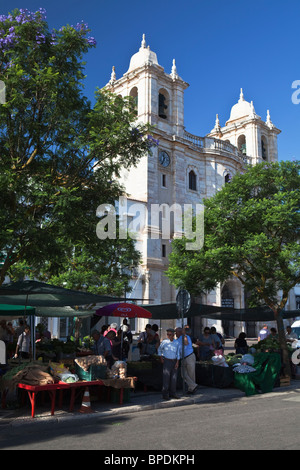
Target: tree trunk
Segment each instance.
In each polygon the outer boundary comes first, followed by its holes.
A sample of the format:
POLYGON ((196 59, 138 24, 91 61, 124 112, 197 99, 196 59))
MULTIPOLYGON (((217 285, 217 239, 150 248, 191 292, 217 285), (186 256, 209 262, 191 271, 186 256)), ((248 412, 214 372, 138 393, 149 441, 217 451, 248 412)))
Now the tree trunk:
POLYGON ((280 346, 282 353, 283 369, 284 375, 287 375, 291 377, 291 370, 289 354, 287 347, 287 345, 284 327, 283 319, 279 311, 276 312, 274 312, 274 315, 277 323, 278 337, 280 346))
POLYGON ((75 342, 77 343, 79 342, 80 334, 80 330, 82 325, 82 321, 81 318, 76 317, 75 324, 75 333, 74 331, 75 342))

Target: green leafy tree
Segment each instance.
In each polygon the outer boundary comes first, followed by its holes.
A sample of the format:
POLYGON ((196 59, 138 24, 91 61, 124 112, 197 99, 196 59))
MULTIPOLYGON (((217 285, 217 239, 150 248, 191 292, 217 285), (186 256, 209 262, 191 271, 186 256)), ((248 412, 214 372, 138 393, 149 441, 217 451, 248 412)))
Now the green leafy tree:
POLYGON ((97 294, 102 294, 113 295, 122 297, 131 291, 130 282, 133 268, 139 264, 140 260, 140 253, 135 249, 135 245, 132 239, 121 240, 117 238, 113 240, 108 239, 99 241, 91 245, 74 247, 66 246, 59 259, 52 258, 48 261, 44 261, 33 266, 29 264, 24 260, 14 264, 9 271, 10 278, 13 281, 26 277, 33 278, 38 278, 42 281, 55 285, 60 285, 69 289, 82 290, 97 294))
POLYGON ((283 322, 281 313, 287 303, 289 291, 300 281, 300 247, 299 243, 300 227, 300 162, 263 163, 249 168, 244 174, 239 173, 213 197, 205 201, 204 228, 204 247, 198 251, 186 251, 185 246, 186 240, 181 239, 173 241, 173 249, 167 274, 171 282, 177 287, 183 286, 196 295, 213 290, 216 286, 231 277, 239 279, 249 296, 249 306, 266 305, 272 309, 277 324, 280 344, 283 352, 283 358, 286 371, 290 371, 283 322))
POLYGON ((129 98, 121 98, 100 90, 96 90, 94 107, 84 95, 84 56, 90 48, 95 46, 95 39, 89 36, 89 27, 83 23, 50 31, 46 19, 45 10, 41 9, 36 12, 20 9, 0 18, 0 80, 6 84, 6 102, 0 106, 0 247, 2 266, 0 272, 0 285, 14 266, 21 272, 25 265, 43 272, 49 268, 48 276, 58 276, 61 271, 66 269, 66 259, 81 248, 86 252, 90 246, 95 247, 88 252, 90 257, 96 253, 101 257, 101 242, 96 236, 96 209, 102 203, 113 204, 122 191, 117 181, 120 169, 134 166, 143 154, 149 151, 154 142, 148 138, 149 127, 135 123, 136 118, 134 104, 129 98))

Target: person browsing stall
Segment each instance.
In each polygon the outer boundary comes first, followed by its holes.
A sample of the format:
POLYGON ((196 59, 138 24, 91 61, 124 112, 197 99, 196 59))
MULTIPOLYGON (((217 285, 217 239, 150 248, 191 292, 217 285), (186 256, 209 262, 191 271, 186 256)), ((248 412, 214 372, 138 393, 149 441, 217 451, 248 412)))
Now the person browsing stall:
POLYGON ((137 342, 137 347, 139 348, 140 354, 141 355, 145 354, 146 345, 149 332, 152 328, 151 329, 151 324, 147 324, 145 327, 145 331, 142 332, 139 336, 137 342))
POLYGON ((29 359, 30 357, 30 349, 31 345, 30 330, 29 326, 26 325, 23 334, 22 332, 18 338, 14 359, 15 357, 16 359, 19 355, 23 359, 29 359))
POLYGON ((94 345, 93 351, 95 355, 99 355, 104 356, 109 367, 113 364, 112 351, 110 339, 103 335, 97 330, 93 330, 92 332, 92 336, 95 342, 94 345))
POLYGON ((291 326, 287 326, 286 329, 286 340, 288 343, 292 343, 296 340, 298 339, 298 335, 292 331, 292 330, 291 326))
POLYGON ((210 332, 215 343, 216 349, 220 350, 224 350, 224 346, 225 342, 224 339, 221 334, 217 332, 215 326, 211 327, 210 332))
POLYGON ((209 327, 205 327, 204 330, 203 334, 200 338, 200 340, 197 340, 196 343, 200 348, 200 360, 206 361, 207 360, 211 359, 213 352, 215 349, 215 345, 213 337, 211 336, 210 329, 209 327))

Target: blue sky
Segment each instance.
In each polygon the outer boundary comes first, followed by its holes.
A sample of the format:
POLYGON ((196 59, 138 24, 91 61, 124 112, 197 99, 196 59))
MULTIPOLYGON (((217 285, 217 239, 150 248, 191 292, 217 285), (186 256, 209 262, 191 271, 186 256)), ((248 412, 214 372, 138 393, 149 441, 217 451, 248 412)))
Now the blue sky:
POLYGON ((278 138, 279 160, 300 160, 299 134, 300 126, 300 104, 292 104, 292 95, 295 91, 292 87, 293 82, 300 79, 300 30, 299 26, 300 10, 300 0, 251 0, 184 0, 129 0, 125 1, 79 0, 1 0, 0 14, 6 14, 16 8, 25 8, 35 11, 42 7, 47 10, 47 20, 50 26, 58 28, 67 23, 72 24, 82 20, 88 23, 97 42, 97 47, 88 53, 86 70, 87 76, 85 93, 92 100, 96 87, 102 87, 109 81, 112 65, 116 67, 117 78, 121 77, 128 69, 131 56, 139 49, 143 33, 146 33, 146 42, 157 55, 159 63, 167 73, 171 73, 172 59, 176 58, 177 72, 190 86, 185 93, 185 126, 188 131, 200 136, 207 134, 214 127, 216 112, 222 127, 229 118, 231 108, 238 100, 241 86, 247 101, 253 100, 256 113, 265 120, 269 108, 272 122, 282 131, 278 138))

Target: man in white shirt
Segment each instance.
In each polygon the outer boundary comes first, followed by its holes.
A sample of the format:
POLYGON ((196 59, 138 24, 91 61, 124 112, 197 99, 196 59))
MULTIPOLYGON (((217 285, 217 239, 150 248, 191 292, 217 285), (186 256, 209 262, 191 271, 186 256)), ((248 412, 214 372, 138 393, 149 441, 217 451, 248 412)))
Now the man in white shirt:
POLYGON ((292 331, 292 330, 291 326, 287 326, 286 329, 286 340, 288 343, 292 343, 296 340, 298 340, 298 335, 292 331))
POLYGON ((263 325, 263 328, 260 330, 258 338, 258 342, 259 342, 265 339, 269 336, 270 332, 267 326, 268 325, 263 325))
POLYGON ((178 368, 180 356, 178 340, 177 342, 174 338, 175 330, 171 328, 167 329, 167 334, 168 338, 162 341, 158 349, 158 355, 160 356, 163 367, 163 382, 162 393, 163 399, 168 400, 171 398, 175 398, 177 399, 180 397, 176 394, 177 376, 178 368))

